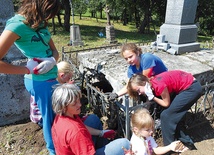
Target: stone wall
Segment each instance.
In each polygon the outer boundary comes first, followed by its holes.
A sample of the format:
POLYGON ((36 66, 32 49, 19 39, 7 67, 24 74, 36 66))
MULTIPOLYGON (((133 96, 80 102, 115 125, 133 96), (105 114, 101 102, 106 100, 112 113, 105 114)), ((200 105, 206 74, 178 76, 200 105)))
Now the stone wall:
MULTIPOLYGON (((0 126, 1 126, 13 123, 24 119, 29 118, 29 111, 30 107, 29 106, 30 100, 30 96, 28 92, 26 90, 24 84, 24 75, 14 75, 0 74, 0 88, 1 86, 0 93, 0 126)), ((7 55, 3 58, 4 61, 15 65, 20 65, 25 66, 26 62, 26 57, 14 46, 12 46, 9 51, 7 55)))
MULTIPOLYGON (((29 118, 29 105, 30 97, 24 86, 24 75, 12 75, 2 74, 0 73, 0 105, 0 126, 13 123, 24 119, 29 118)), ((12 0, 0 0, 0 36, 3 31, 7 20, 13 16, 14 16, 14 8, 12 0)), ((20 65, 25 66, 26 62, 26 57, 14 46, 12 46, 9 50, 5 57, 3 59, 4 62, 7 62, 16 65, 20 65)))
POLYGON ((0 26, 4 26, 6 21, 11 17, 14 16, 14 9, 12 0, 0 0, 0 26))
MULTIPOLYGON (((126 62, 121 56, 119 51, 121 51, 118 49, 101 49, 99 50, 87 52, 80 52, 77 57, 80 64, 79 68, 83 71, 83 67, 87 67, 95 69, 97 68, 98 64, 103 66, 102 67, 101 72, 105 74, 107 79, 111 84, 115 92, 116 92, 122 88, 126 83, 127 79, 127 68, 128 66, 126 62)), ((168 68, 169 70, 173 70, 178 69, 186 71, 192 73, 200 82, 203 86, 206 82, 211 83, 209 82, 214 82, 214 51, 204 50, 203 51, 195 52, 190 53, 181 55, 173 55, 160 51, 153 53, 156 55, 160 57, 164 62, 168 68)), ((147 47, 144 46, 141 46, 144 52, 147 47)))

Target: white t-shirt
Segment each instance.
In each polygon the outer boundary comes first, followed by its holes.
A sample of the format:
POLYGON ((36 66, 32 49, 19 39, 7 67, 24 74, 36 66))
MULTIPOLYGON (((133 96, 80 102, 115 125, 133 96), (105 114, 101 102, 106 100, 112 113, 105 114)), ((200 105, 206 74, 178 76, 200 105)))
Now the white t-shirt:
MULTIPOLYGON (((146 138, 146 140, 142 139, 141 138, 137 136, 133 133, 131 139, 132 149, 133 153, 134 151, 136 155, 148 155, 147 152, 147 150, 144 142, 145 140, 146 144, 150 150, 151 149, 155 148, 158 146, 153 137, 149 136, 151 137, 146 138)), ((153 150, 149 151, 151 152, 153 150)))

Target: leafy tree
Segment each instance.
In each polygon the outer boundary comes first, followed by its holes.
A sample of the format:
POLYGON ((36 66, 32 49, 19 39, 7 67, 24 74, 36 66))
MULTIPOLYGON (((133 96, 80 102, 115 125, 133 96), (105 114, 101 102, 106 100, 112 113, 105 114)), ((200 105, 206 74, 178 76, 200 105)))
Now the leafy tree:
POLYGON ((214 1, 199 0, 198 3, 198 5, 196 15, 196 22, 199 22, 200 26, 200 33, 206 35, 214 35, 214 1))
POLYGON ((83 16, 81 15, 87 12, 88 2, 85 0, 75 0, 73 4, 74 12, 80 15, 80 19, 83 19, 81 17, 83 16))

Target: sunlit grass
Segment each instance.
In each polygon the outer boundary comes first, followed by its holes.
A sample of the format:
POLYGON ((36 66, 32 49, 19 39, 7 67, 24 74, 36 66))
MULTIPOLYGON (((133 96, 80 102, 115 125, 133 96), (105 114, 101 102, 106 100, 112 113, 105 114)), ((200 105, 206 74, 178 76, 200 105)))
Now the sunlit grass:
MULTIPOLYGON (((104 46, 108 44, 105 37, 99 37, 98 32, 102 31, 105 36, 106 19, 99 19, 87 17, 83 17, 80 21, 79 16, 75 16, 75 21, 74 19, 75 24, 79 25, 81 36, 82 41, 84 42, 84 46, 82 47, 72 47, 74 46, 68 47, 72 50, 83 48, 89 48, 101 46, 104 46)), ((132 42, 148 42, 155 39, 155 35, 154 33, 148 34, 142 34, 138 33, 136 28, 134 24, 127 24, 125 27, 121 22, 111 21, 111 23, 114 27, 115 31, 115 35, 117 43, 132 42)), ((52 35, 52 37, 58 50, 60 51, 63 46, 67 46, 70 42, 70 32, 66 32, 63 28, 59 26, 58 21, 59 20, 55 19, 56 27, 56 35, 52 35)), ((54 31, 50 23, 49 28, 51 32, 54 31)), ((62 19, 62 24, 64 21, 62 19)))
MULTIPOLYGON (((106 40, 105 36, 103 37, 99 37, 98 32, 102 31, 104 35, 105 35, 106 19, 100 19, 92 18, 84 15, 80 21, 79 16, 75 16, 74 19, 75 24, 79 25, 80 30, 81 38, 84 44, 85 45, 80 47, 78 46, 68 46, 70 44, 70 32, 66 32, 63 28, 59 26, 58 21, 59 20, 55 19, 56 27, 56 35, 52 35, 52 37, 58 50, 61 51, 62 47, 63 47, 67 46, 67 50, 74 50, 90 48, 98 47, 102 46, 109 45, 109 44, 106 40)), ((159 28, 160 27, 156 26, 156 34, 155 34, 152 26, 149 34, 140 34, 136 28, 134 23, 130 23, 125 26, 124 26, 122 22, 118 21, 119 22, 111 20, 111 23, 114 27, 116 40, 118 44, 121 44, 125 42, 145 42, 149 43, 156 40, 156 36, 159 32, 159 28)), ((206 42, 210 42, 212 41, 212 37, 198 35, 197 41, 203 44, 206 42)), ((49 28, 52 33, 53 30, 52 25, 50 23, 49 28)), ((61 15, 62 23, 64 23, 63 18, 61 15)), ((69 19, 72 20, 72 17, 69 19)), ((69 22, 72 23, 72 21, 69 22)))

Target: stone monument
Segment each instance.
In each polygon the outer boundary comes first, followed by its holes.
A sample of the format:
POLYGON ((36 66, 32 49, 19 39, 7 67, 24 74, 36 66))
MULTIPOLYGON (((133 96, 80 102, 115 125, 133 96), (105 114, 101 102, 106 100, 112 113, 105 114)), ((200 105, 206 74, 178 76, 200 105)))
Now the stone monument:
POLYGON ((81 36, 79 26, 80 25, 76 25, 74 21, 74 13, 72 4, 72 0, 69 0, 70 5, 71 9, 72 19, 72 25, 70 27, 70 45, 75 46, 83 46, 83 41, 82 43, 81 36))
POLYGON ((115 34, 114 27, 115 26, 111 25, 109 12, 110 12, 110 10, 108 6, 106 6, 105 10, 107 19, 106 30, 106 38, 107 42, 111 44, 112 43, 116 43, 117 42, 115 38, 115 34))
POLYGON ((79 25, 74 24, 70 26, 70 44, 73 46, 83 46, 84 43, 82 42, 81 37, 79 26, 79 25))
MULTIPOLYGON (((26 90, 24 84, 24 75, 13 75, 1 74, 0 72, 0 100, 1 98, 0 105, 0 126, 1 126, 19 121, 24 119, 29 118, 29 109, 30 96, 28 92, 26 90)), ((12 1, 13 0, 0 0, 0 36, 5 26, 6 21, 13 16, 14 16, 14 7, 12 1)), ((16 65, 20 65, 25 66, 26 64, 26 57, 14 46, 12 46, 9 50, 5 57, 3 59, 4 62, 10 63, 16 65)))
POLYGON ((194 22, 197 6, 198 0, 192 0, 194 1, 186 0, 167 0, 167 6, 166 11, 165 22, 160 28, 160 33, 157 37, 157 44, 158 48, 164 48, 167 52, 175 54, 182 54, 188 52, 192 52, 201 50, 200 49, 200 44, 196 42, 197 36, 198 28, 194 22))
POLYGON ((14 15, 14 7, 10 7, 14 5, 13 4, 12 0, 5 0, 7 1, 0 0, 0 33, 3 31, 5 24, 7 20, 8 19, 14 15))

